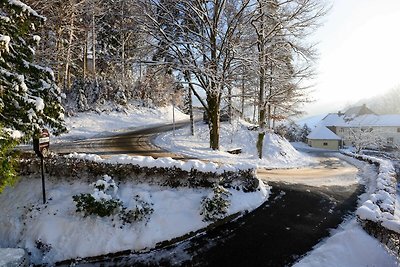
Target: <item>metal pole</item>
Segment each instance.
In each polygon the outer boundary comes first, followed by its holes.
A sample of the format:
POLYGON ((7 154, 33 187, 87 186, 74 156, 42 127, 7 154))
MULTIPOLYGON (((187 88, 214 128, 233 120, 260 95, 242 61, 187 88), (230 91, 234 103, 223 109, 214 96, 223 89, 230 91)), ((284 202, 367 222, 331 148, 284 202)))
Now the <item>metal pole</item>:
POLYGON ((44 160, 43 156, 39 157, 41 158, 41 168, 42 182, 42 186, 43 200, 43 204, 47 203, 46 202, 45 184, 44 169, 44 160))
POLYGON ((172 104, 173 110, 173 136, 175 136, 175 101, 173 100, 172 102, 173 106, 172 104))

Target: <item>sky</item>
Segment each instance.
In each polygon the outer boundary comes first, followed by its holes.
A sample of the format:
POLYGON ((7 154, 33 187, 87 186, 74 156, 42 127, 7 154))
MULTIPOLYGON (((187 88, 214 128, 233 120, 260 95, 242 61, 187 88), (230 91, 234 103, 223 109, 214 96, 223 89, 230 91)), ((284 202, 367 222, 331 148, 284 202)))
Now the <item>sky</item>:
POLYGON ((311 38, 318 42, 317 48, 319 53, 319 59, 316 64, 317 78, 313 81, 315 85, 310 97, 316 101, 304 107, 309 116, 330 112, 336 112, 342 109, 347 105, 356 102, 361 99, 373 97, 400 85, 400 0, 331 0, 332 7, 328 14, 322 19, 323 24, 311 38))

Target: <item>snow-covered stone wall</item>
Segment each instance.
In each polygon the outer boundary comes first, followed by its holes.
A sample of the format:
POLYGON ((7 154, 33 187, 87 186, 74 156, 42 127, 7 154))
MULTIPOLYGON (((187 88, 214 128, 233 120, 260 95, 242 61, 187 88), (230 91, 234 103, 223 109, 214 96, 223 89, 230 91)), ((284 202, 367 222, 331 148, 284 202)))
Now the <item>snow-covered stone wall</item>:
POLYGON ((371 156, 361 155, 348 152, 342 152, 345 154, 360 160, 368 162, 377 166, 378 168, 378 175, 376 180, 371 187, 374 186, 372 192, 364 203, 357 209, 356 214, 361 221, 363 227, 368 233, 376 238, 399 257, 400 255, 400 219, 396 210, 396 186, 397 188, 396 173, 393 164, 391 161, 371 156))
POLYGON ((364 161, 374 164, 378 167, 378 175, 376 180, 374 192, 369 197, 356 211, 357 216, 362 220, 367 220, 378 223, 387 229, 400 234, 400 218, 395 215, 396 203, 396 189, 397 185, 396 174, 394 167, 391 161, 378 158, 377 157, 362 155, 346 152, 345 154, 364 161))
MULTIPOLYGON (((170 158, 161 158, 155 159, 151 157, 137 156, 133 157, 124 155, 115 156, 107 159, 104 159, 97 155, 89 154, 80 154, 74 153, 66 156, 57 156, 53 155, 45 160, 45 171, 50 179, 66 179, 87 181, 93 183, 105 174, 110 175, 119 180, 130 180, 134 182, 162 185, 174 187, 182 186, 189 187, 212 187, 216 182, 228 188, 239 187, 245 191, 253 191, 258 187, 259 181, 255 175, 255 170, 254 166, 248 164, 228 165, 221 165, 211 162, 204 162, 196 160, 181 161, 170 158)), ((40 162, 38 159, 29 158, 21 160, 19 173, 24 176, 40 174, 40 162)))

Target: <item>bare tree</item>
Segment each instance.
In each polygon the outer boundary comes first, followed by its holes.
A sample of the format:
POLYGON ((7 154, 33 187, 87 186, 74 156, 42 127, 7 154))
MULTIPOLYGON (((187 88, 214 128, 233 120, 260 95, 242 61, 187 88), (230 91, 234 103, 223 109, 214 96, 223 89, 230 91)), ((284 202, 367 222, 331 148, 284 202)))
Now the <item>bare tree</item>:
POLYGON ((312 74, 312 61, 314 54, 314 50, 312 45, 308 45, 303 41, 308 34, 318 25, 318 19, 326 13, 325 7, 318 0, 290 0, 286 1, 272 0, 258 0, 254 15, 252 22, 257 38, 259 87, 258 100, 258 114, 259 131, 257 143, 258 157, 262 159, 263 143, 266 130, 271 130, 273 120, 284 118, 284 114, 288 115, 292 113, 298 113, 297 109, 300 103, 306 100, 303 87, 300 86, 303 79, 310 78, 312 74))
POLYGON ((235 47, 238 43, 237 37, 238 27, 245 19, 246 9, 249 5, 249 0, 236 1, 232 0, 220 0, 204 1, 200 0, 186 1, 178 1, 174 0, 164 1, 149 0, 141 3, 148 6, 144 13, 146 17, 142 22, 146 30, 153 38, 155 46, 169 55, 169 61, 163 63, 168 64, 173 68, 185 74, 186 80, 191 80, 194 95, 199 98, 205 109, 209 118, 210 138, 210 148, 219 150, 219 124, 221 96, 228 83, 233 79, 231 71, 235 57, 235 47), (197 91, 199 89, 204 90, 206 94, 206 101, 203 101, 197 91))

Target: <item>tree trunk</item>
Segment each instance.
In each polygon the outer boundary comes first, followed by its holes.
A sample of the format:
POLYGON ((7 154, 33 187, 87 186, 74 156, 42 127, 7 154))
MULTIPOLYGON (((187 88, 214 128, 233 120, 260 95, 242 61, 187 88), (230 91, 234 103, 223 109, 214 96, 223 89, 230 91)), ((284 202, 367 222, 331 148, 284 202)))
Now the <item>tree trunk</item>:
POLYGON ((194 136, 194 118, 193 111, 192 94, 192 88, 193 86, 190 82, 188 90, 189 98, 189 111, 190 121, 190 125, 191 135, 194 136))
MULTIPOLYGON (((121 52, 122 70, 122 75, 124 86, 125 84, 126 68, 125 49, 125 32, 126 31, 122 30, 121 37, 121 52)), ((122 1, 121 14, 121 24, 120 28, 123 29, 124 26, 123 23, 125 15, 124 12, 125 5, 125 1, 122 1)))
POLYGON ((72 14, 70 19, 70 23, 69 28, 70 26, 69 32, 69 36, 67 52, 66 59, 64 77, 64 88, 68 90, 70 89, 69 84, 69 76, 71 60, 72 46, 73 39, 74 33, 74 15, 72 14))
MULTIPOLYGON (((194 89, 189 72, 188 70, 184 71, 184 77, 186 81, 188 84, 188 88, 189 106, 189 111, 191 131, 191 135, 194 136, 194 120, 193 109, 192 96, 192 92, 195 92, 194 89)), ((206 110, 205 112, 207 112, 206 110)))
POLYGON ((88 33, 86 29, 85 31, 85 39, 83 55, 83 79, 85 82, 87 75, 87 67, 88 47, 87 42, 88 44, 88 33))
POLYGON ((273 109, 273 111, 272 115, 273 113, 272 125, 272 129, 275 129, 276 123, 276 106, 274 106, 273 109))
POLYGON ((245 100, 245 82, 244 71, 244 67, 243 70, 242 78, 241 91, 241 117, 243 120, 244 116, 244 112, 245 100))
POLYGON ((209 109, 208 118, 209 122, 210 140, 210 147, 214 150, 218 150, 219 148, 219 136, 220 124, 219 117, 220 119, 219 102, 219 95, 217 94, 209 94, 207 97, 208 111, 209 109))
POLYGON ((215 80, 218 75, 217 57, 218 51, 217 40, 219 16, 218 15, 219 10, 217 5, 218 4, 214 3, 214 12, 212 25, 210 33, 210 68, 212 75, 207 96, 207 101, 209 113, 210 144, 210 148, 214 150, 218 150, 219 148, 220 113, 219 107, 220 105, 220 87, 219 83, 215 80))
POLYGON ((229 122, 232 123, 233 110, 232 107, 232 90, 231 86, 228 86, 228 110, 229 122))
POLYGON ((92 5, 92 69, 94 80, 96 80, 96 39, 95 20, 95 3, 93 0, 92 5))
POLYGON ((258 35, 259 64, 259 73, 260 71, 259 80, 259 104, 258 102, 259 110, 259 116, 258 120, 259 124, 259 131, 257 143, 256 145, 259 159, 262 159, 263 155, 263 144, 265 133, 265 123, 266 119, 265 102, 265 65, 266 61, 265 44, 264 13, 264 3, 259 1, 260 19, 260 31, 258 35))

